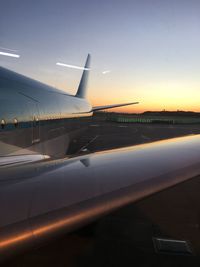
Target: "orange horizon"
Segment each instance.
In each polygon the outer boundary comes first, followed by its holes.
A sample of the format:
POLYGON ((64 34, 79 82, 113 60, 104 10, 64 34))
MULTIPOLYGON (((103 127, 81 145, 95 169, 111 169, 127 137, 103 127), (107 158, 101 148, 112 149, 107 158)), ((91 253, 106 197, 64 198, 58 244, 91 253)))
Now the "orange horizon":
MULTIPOLYGON (((190 107, 182 108, 161 108, 155 107, 155 108, 151 106, 145 108, 143 107, 139 108, 139 103, 138 105, 126 106, 124 107, 114 108, 106 110, 104 111, 111 112, 122 113, 126 113, 130 114, 135 113, 139 114, 142 113, 149 111, 150 112, 160 112, 164 111, 167 112, 176 112, 180 111, 185 112, 191 112, 200 113, 200 108, 188 108, 190 107)), ((100 104, 96 104, 93 106, 97 106, 106 105, 102 103, 100 104)))
POLYGON ((127 110, 127 111, 123 109, 121 110, 118 108, 112 108, 114 109, 109 109, 104 111, 107 112, 112 113, 110 112, 119 113, 134 114, 141 114, 145 112, 164 112, 162 111, 167 112, 189 112, 200 113, 200 109, 199 111, 189 110, 179 110, 181 109, 175 110, 167 110, 169 109, 162 110, 156 109, 152 110, 146 109, 148 110, 143 110, 137 111, 139 110, 132 110, 134 111, 127 110))

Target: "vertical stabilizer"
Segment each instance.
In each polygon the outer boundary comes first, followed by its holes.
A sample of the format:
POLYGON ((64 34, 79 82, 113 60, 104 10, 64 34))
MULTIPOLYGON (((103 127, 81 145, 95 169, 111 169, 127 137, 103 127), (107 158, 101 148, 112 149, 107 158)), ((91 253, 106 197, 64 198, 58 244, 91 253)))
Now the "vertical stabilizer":
POLYGON ((90 69, 90 61, 91 57, 90 54, 88 54, 84 68, 82 76, 80 82, 76 95, 76 97, 83 98, 85 98, 86 94, 87 88, 88 77, 90 69))

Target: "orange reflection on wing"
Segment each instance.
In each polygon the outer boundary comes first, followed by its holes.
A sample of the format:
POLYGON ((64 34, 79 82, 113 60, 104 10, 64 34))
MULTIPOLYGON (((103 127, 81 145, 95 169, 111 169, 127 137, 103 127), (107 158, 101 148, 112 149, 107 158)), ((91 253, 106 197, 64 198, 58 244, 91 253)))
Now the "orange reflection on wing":
POLYGON ((85 211, 83 215, 83 213, 79 213, 74 215, 71 217, 60 219, 60 220, 49 224, 44 226, 42 226, 33 230, 33 234, 36 235, 42 235, 47 233, 52 232, 57 229, 61 228, 65 226, 76 225, 74 224, 83 220, 83 219, 89 217, 87 216, 91 216, 91 211, 89 210, 90 211, 85 211))
POLYGON ((68 225, 72 225, 76 223, 78 221, 80 221, 86 217, 89 216, 90 211, 89 211, 82 214, 77 214, 72 217, 68 218, 61 219, 56 222, 50 223, 43 226, 37 228, 32 231, 26 233, 22 233, 18 232, 19 233, 12 236, 10 236, 2 240, 0 240, 0 249, 5 249, 5 248, 13 245, 17 245, 17 244, 32 238, 35 236, 42 235, 49 233, 68 225))
POLYGON ((29 233, 21 234, 8 238, 2 241, 0 241, 0 248, 4 248, 14 244, 17 243, 21 242, 30 238, 31 236, 32 238, 32 234, 30 231, 29 233))

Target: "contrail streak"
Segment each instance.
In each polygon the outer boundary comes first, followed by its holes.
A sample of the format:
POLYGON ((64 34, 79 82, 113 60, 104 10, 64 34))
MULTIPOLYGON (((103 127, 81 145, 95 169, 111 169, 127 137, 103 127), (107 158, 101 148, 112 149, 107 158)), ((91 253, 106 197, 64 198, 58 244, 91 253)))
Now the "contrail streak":
POLYGON ((11 57, 18 58, 21 56, 16 54, 4 52, 0 51, 0 55, 11 57))
POLYGON ((70 68, 82 70, 92 70, 90 68, 86 68, 78 66, 66 64, 58 62, 57 61, 56 65, 70 68))

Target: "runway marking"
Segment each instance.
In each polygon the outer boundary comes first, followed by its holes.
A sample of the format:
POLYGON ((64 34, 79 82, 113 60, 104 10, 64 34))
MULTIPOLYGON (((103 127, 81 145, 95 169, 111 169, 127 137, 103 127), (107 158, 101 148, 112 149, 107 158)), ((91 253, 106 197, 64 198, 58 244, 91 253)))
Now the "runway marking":
POLYGON ((101 125, 97 124, 94 124, 90 125, 90 127, 99 127, 101 125))
POLYGON ((148 140, 150 140, 150 138, 144 135, 141 135, 142 138, 148 140))
POLYGON ((137 133, 139 131, 138 128, 132 128, 132 133, 137 133), (134 131, 133 132, 133 130, 134 130, 134 131))
POLYGON ((98 135, 97 135, 92 139, 87 143, 87 144, 80 148, 78 152, 83 151, 86 149, 88 149, 86 148, 100 136, 98 135))

